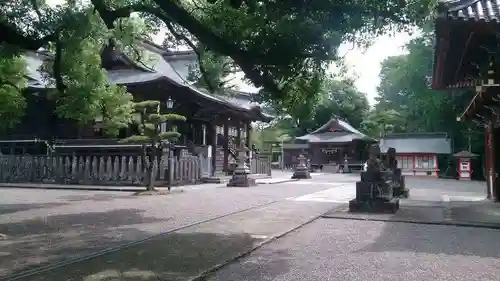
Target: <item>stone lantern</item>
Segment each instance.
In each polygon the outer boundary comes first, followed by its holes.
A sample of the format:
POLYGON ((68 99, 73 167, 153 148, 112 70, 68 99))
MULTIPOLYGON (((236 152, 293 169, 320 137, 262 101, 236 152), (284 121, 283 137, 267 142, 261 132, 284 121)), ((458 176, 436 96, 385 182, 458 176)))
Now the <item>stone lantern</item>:
POLYGON ((231 179, 227 185, 229 187, 248 187, 256 185, 256 180, 251 177, 251 172, 246 160, 248 159, 247 153, 249 150, 247 147, 243 146, 237 150, 238 154, 238 158, 237 160, 238 164, 235 170, 231 179))
POLYGON ((311 177, 309 169, 307 166, 306 161, 307 160, 305 156, 304 158, 304 155, 300 154, 298 158, 299 162, 292 176, 292 179, 310 179, 311 177))

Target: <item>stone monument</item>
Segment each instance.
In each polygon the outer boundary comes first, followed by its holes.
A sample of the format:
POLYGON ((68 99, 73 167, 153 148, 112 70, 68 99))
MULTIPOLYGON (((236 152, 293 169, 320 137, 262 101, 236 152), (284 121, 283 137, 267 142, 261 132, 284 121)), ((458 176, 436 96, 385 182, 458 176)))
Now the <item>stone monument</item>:
POLYGON ((380 151, 378 144, 373 144, 370 148, 369 160, 367 162, 367 171, 363 171, 361 174, 361 181, 356 182, 356 197, 349 202, 349 211, 354 212, 390 212, 395 213, 399 208, 399 198, 393 198, 392 181, 389 179, 388 172, 384 166, 383 162, 379 159, 380 151))
POLYGON ((251 177, 251 173, 250 169, 247 164, 247 152, 250 150, 243 145, 238 151, 238 164, 234 171, 233 175, 231 179, 227 185, 229 187, 247 187, 256 186, 256 180, 251 177))
POLYGON ((297 165, 293 174, 291 178, 294 179, 309 179, 311 178, 310 171, 306 163, 307 160, 305 156, 302 154, 301 153, 297 159, 299 160, 299 164, 297 165))
POLYGON ((396 149, 391 147, 388 149, 384 163, 384 165, 388 171, 389 178, 392 182, 393 192, 393 197, 405 198, 409 198, 409 189, 406 188, 405 183, 405 178, 402 174, 402 169, 397 167, 398 163, 396 159, 396 149))

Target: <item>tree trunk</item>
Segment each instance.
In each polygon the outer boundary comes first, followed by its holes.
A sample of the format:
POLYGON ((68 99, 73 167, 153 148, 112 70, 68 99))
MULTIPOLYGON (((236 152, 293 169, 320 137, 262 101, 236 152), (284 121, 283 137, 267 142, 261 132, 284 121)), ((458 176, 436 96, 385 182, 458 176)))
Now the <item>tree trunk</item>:
POLYGON ((146 169, 147 169, 147 186, 146 184, 147 191, 153 191, 155 190, 154 183, 154 173, 153 169, 150 164, 146 169))
POLYGON ((155 181, 155 167, 156 155, 154 147, 154 142, 150 148, 148 155, 149 161, 147 168, 148 178, 148 182, 147 189, 148 191, 152 191, 156 188, 154 187, 155 181))
POLYGON ((147 148, 144 144, 141 149, 141 160, 143 168, 143 170, 144 168, 146 173, 145 178, 145 182, 146 190, 149 191, 153 191, 155 190, 154 186, 153 165, 153 161, 151 157, 149 163, 145 160, 148 154, 147 152, 147 148))

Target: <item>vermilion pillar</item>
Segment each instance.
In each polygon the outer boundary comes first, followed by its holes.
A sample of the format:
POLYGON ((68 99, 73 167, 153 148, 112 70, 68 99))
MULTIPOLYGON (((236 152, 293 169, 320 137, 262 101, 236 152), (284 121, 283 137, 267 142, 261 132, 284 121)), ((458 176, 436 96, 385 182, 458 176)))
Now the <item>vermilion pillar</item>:
POLYGON ((493 126, 491 122, 489 122, 486 127, 485 134, 485 139, 486 143, 485 148, 486 171, 487 193, 487 197, 494 200, 498 200, 498 192, 493 192, 496 190, 495 185, 496 174, 495 171, 494 146, 494 141, 493 126))

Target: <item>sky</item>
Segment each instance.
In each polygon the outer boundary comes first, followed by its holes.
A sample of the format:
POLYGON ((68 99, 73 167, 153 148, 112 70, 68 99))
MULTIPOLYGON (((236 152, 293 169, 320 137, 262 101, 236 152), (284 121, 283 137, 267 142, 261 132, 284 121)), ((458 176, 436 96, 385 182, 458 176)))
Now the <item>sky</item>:
POLYGON ((377 38, 373 44, 367 50, 357 49, 348 52, 352 45, 348 44, 344 44, 339 47, 339 54, 344 54, 347 52, 345 59, 349 71, 357 75, 357 79, 355 85, 359 91, 364 92, 367 96, 369 102, 373 106, 377 93, 376 88, 380 82, 379 75, 381 64, 386 57, 401 55, 406 51, 402 48, 414 37, 406 33, 398 33, 393 36, 384 35, 377 38))

